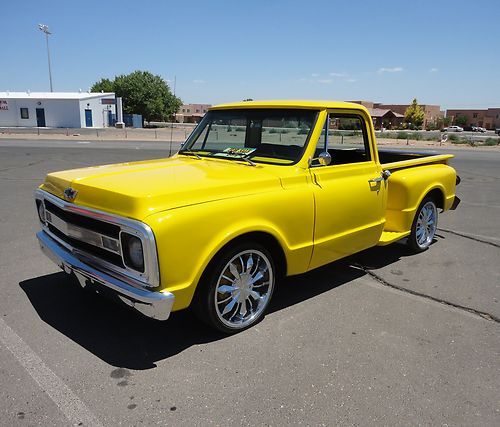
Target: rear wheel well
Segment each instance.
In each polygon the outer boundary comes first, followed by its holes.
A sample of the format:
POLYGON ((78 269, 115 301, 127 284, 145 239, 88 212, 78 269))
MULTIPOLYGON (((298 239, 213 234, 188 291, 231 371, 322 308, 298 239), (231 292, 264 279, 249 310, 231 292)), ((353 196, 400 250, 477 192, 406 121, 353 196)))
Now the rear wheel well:
POLYGON ((437 188, 430 191, 430 192, 426 194, 425 198, 431 198, 434 202, 435 203, 437 208, 444 209, 444 195, 442 191, 437 188))

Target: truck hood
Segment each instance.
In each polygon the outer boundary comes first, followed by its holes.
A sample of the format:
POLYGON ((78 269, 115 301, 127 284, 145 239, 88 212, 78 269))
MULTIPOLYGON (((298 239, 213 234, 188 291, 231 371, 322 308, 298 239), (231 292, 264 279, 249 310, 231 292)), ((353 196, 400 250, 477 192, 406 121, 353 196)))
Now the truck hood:
POLYGON ((69 187, 77 191, 76 197, 72 200, 75 204, 104 211, 126 217, 142 220, 149 215, 169 209, 223 199, 276 190, 281 188, 280 180, 262 165, 252 166, 237 161, 227 160, 198 159, 184 156, 175 156, 170 158, 84 168, 52 173, 48 174, 40 188, 60 198, 65 199, 64 190, 69 187))

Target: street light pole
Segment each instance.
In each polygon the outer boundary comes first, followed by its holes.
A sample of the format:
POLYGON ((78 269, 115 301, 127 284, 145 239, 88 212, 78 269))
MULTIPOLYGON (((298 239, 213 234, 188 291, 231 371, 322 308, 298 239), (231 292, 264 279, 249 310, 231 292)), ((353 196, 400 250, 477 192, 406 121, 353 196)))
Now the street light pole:
POLYGON ((53 92, 53 88, 51 70, 50 54, 49 45, 49 41, 48 36, 53 33, 51 33, 48 26, 44 24, 39 24, 38 27, 45 35, 46 39, 47 52, 48 62, 49 77, 50 87, 50 92, 53 92))

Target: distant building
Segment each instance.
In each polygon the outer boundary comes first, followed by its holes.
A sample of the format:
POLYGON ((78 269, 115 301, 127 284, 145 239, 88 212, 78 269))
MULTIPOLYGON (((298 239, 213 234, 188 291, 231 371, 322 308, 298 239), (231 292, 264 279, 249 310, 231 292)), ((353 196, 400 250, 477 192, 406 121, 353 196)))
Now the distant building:
POLYGON ((486 109, 451 109, 446 111, 446 117, 451 119, 452 124, 455 124, 456 119, 458 116, 462 116, 466 117, 467 121, 467 125, 472 126, 478 126, 483 127, 487 129, 491 129, 500 128, 500 108, 490 108, 486 109))
MULTIPOLYGON (((410 104, 389 104, 377 103, 370 101, 349 101, 365 106, 369 111, 374 110, 378 114, 380 114, 381 110, 389 110, 396 115, 397 120, 389 121, 393 127, 397 125, 397 121, 401 119, 399 125, 401 125, 406 111, 410 104)), ((429 125, 436 122, 437 118, 444 118, 444 112, 440 110, 440 105, 418 104, 424 110, 424 118, 423 127, 424 129, 429 125)), ((376 117, 371 113, 374 118, 376 117)))
POLYGON ((109 126, 112 117, 115 113, 115 93, 63 92, 28 92, 0 92, 0 127, 35 127, 100 128, 109 126))
MULTIPOLYGON (((423 126, 424 129, 429 125, 436 122, 437 119, 444 117, 444 112, 442 112, 439 105, 419 104, 419 106, 423 109, 424 113, 424 117, 423 126)), ((379 103, 375 104, 376 109, 377 108, 389 109, 394 112, 404 115, 406 110, 411 104, 378 104, 379 103)))
POLYGON ((198 123, 212 105, 210 104, 186 104, 181 106, 175 116, 176 122, 183 123, 198 123))

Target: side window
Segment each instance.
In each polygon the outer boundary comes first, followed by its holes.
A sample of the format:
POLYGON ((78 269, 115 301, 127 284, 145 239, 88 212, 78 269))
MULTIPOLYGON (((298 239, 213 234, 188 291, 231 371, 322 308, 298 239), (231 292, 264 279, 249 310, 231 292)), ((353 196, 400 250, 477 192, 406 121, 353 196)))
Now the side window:
MULTIPOLYGON (((329 113, 328 150, 332 158, 331 166, 353 163, 365 162, 371 160, 370 148, 365 121, 361 116, 356 115, 329 113)), ((318 141, 316 152, 316 157, 324 150, 325 138, 325 129, 323 129, 320 139, 318 141)), ((317 165, 316 161, 313 165, 317 165)))
POLYGON ((29 112, 28 108, 20 108, 20 111, 21 119, 29 119, 29 112))

